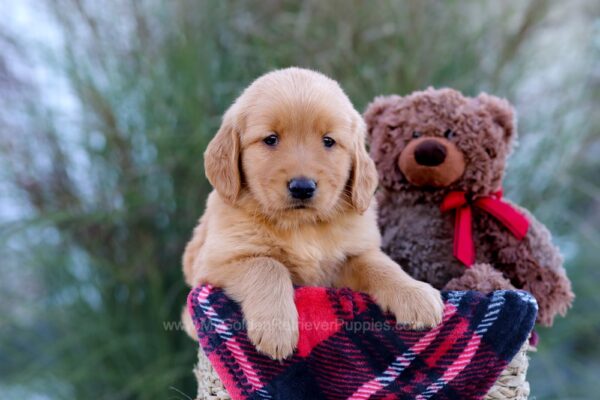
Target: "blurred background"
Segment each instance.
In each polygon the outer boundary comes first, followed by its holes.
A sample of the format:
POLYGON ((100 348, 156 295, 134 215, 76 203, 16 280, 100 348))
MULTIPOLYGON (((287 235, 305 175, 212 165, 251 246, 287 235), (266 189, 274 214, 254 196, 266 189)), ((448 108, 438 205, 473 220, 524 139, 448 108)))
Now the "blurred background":
POLYGON ((376 94, 406 93, 429 86, 452 86, 472 96, 484 90, 507 98, 518 108, 520 143, 512 157, 505 185, 506 196, 533 211, 551 230, 564 254, 577 299, 567 318, 558 318, 552 329, 540 329, 540 349, 533 356, 529 375, 535 399, 596 399, 600 388, 600 265, 600 2, 592 0, 418 1, 291 1, 25 0, 0 0, 0 333, 0 399, 188 399, 196 393, 192 372, 196 346, 177 325, 187 291, 182 279, 180 257, 210 189, 203 172, 202 151, 219 126, 221 114, 247 84, 267 70, 294 65, 317 69, 338 80, 361 111, 376 94))

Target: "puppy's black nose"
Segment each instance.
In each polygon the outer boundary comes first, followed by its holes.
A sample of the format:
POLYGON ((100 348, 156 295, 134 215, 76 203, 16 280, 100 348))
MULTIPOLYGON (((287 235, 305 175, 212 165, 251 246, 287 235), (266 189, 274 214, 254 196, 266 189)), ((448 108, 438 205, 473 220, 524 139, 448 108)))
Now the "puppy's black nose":
POLYGON ((439 165, 443 163, 446 157, 447 152, 446 147, 442 144, 435 140, 425 140, 416 147, 414 153, 415 159, 418 164, 426 166, 435 166, 439 165))
POLYGON ((314 195, 317 186, 314 180, 302 177, 294 178, 288 182, 288 189, 290 193, 293 198, 303 200, 310 199, 314 195))

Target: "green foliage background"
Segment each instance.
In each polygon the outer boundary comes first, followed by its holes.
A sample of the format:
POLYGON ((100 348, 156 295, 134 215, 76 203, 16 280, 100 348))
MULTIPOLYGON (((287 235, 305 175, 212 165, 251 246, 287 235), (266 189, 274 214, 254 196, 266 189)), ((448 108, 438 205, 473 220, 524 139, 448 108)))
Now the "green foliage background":
POLYGON ((317 69, 338 80, 360 110, 377 94, 404 93, 430 86, 452 86, 472 96, 483 90, 508 98, 519 108, 521 145, 512 157, 506 185, 507 196, 532 210, 553 232, 564 253, 578 300, 566 319, 558 319, 553 328, 540 330, 541 343, 528 374, 537 399, 589 399, 600 389, 600 313, 598 253, 600 213, 600 6, 592 0, 559 1, 303 1, 134 1, 46 0, 30 4, 56 34, 34 40, 8 25, 0 25, 0 273, 0 397, 11 399, 142 399, 194 397, 195 387, 191 372, 196 346, 182 332, 167 325, 178 321, 187 291, 180 272, 180 256, 210 189, 202 169, 202 151, 218 127, 221 114, 245 86, 267 70, 294 65, 317 69))

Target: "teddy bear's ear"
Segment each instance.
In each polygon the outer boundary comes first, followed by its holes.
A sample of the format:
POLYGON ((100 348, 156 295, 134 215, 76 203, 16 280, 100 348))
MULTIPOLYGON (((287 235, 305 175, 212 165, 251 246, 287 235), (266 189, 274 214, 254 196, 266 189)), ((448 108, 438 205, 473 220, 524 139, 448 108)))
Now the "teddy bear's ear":
POLYGON ((516 136, 515 115, 514 107, 505 99, 489 95, 486 93, 481 93, 477 98, 477 100, 486 110, 492 117, 494 123, 501 127, 504 132, 504 139, 507 144, 511 142, 516 136))
POLYGON ((368 105, 363 115, 365 121, 367 126, 367 141, 371 138, 374 127, 380 123, 380 119, 386 109, 396 102, 402 98, 399 96, 378 96, 368 105))

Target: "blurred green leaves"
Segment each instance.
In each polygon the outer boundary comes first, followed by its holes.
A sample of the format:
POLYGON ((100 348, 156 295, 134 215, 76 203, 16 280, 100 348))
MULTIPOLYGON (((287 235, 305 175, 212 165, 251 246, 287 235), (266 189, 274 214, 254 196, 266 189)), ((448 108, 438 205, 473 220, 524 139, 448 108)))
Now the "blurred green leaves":
POLYGON ((595 377, 600 373, 600 347, 595 339, 600 331, 597 257, 600 219, 599 192, 599 100, 600 8, 592 1, 579 0, 565 4, 543 0, 490 2, 470 1, 239 1, 127 1, 45 0, 41 11, 61 39, 54 45, 28 42, 17 30, 0 29, 0 178, 0 235, 3 279, 0 285, 0 392, 16 398, 40 394, 49 398, 149 399, 194 397, 195 387, 191 372, 196 346, 180 331, 164 330, 163 321, 177 321, 187 293, 180 271, 180 256, 210 189, 202 169, 202 151, 218 127, 221 115, 245 86, 267 70, 294 65, 317 69, 338 80, 360 110, 377 94, 405 93, 428 86, 452 86, 473 96, 483 89, 508 98, 519 107, 521 145, 513 156, 506 183, 508 195, 533 211, 554 231, 568 258, 567 267, 578 297, 574 309, 552 329, 541 331, 540 352, 532 357, 532 386, 537 398, 584 398, 597 384, 595 377), (59 89, 35 78, 34 68, 42 68, 59 89))

